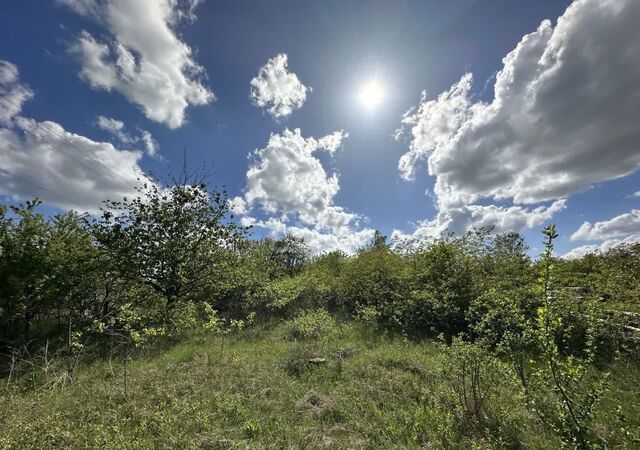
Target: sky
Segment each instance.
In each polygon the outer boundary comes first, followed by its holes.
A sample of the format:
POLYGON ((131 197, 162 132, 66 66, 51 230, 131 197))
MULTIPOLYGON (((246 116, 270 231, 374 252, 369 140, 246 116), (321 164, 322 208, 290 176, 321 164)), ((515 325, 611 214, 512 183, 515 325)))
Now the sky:
POLYGON ((417 242, 482 226, 493 226, 495 232, 516 231, 524 234, 534 254, 540 251, 541 229, 548 223, 558 224, 558 254, 573 257, 640 239, 640 45, 640 3, 636 0, 555 0, 359 1, 69 0, 21 0, 0 3, 0 201, 7 203, 40 197, 47 213, 70 209, 95 213, 103 200, 132 195, 135 185, 150 175, 161 181, 180 173, 185 159, 189 167, 208 167, 212 184, 227 190, 238 222, 253 226, 253 237, 290 233, 303 238, 315 253, 339 249, 351 254, 371 239, 376 228, 395 242, 417 242))

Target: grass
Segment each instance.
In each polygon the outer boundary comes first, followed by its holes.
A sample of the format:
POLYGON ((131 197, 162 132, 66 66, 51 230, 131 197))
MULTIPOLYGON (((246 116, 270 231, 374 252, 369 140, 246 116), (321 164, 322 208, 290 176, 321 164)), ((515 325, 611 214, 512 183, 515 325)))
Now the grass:
MULTIPOLYGON (((289 336, 290 323, 256 326, 226 338, 224 355, 220 358, 220 338, 196 333, 165 349, 136 356, 129 366, 129 400, 123 397, 123 362, 97 360, 80 368, 75 383, 52 389, 21 388, 19 383, 4 387, 0 394, 0 449, 86 448, 302 449, 348 448, 361 449, 398 448, 522 448, 555 449, 561 447, 556 437, 539 423, 518 396, 516 385, 506 376, 496 386, 487 408, 487 419, 479 423, 464 417, 442 368, 446 366, 442 344, 432 341, 414 342, 398 337, 386 337, 346 324, 324 341, 295 341, 289 336), (327 358, 325 363, 309 364, 311 357, 327 358)), ((617 363, 612 374, 612 387, 603 400, 595 424, 598 434, 613 448, 639 448, 640 404, 640 371, 636 365, 617 363)))

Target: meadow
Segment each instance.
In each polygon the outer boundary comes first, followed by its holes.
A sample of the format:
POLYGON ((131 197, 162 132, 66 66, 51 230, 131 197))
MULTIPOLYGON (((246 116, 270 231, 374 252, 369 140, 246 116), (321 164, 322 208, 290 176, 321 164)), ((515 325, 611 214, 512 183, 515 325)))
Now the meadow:
MULTIPOLYGON (((398 336, 382 336, 358 325, 336 323, 328 341, 307 340, 297 341, 291 338, 291 322, 258 326, 229 337, 221 356, 220 338, 196 332, 180 342, 136 355, 129 364, 128 396, 124 396, 123 361, 96 360, 80 368, 74 382, 63 386, 46 386, 57 375, 38 373, 35 383, 29 376, 2 391, 0 448, 200 448, 204 449, 259 448, 343 448, 366 449, 389 448, 562 448, 562 442, 555 433, 544 426, 521 398, 519 384, 509 376, 507 367, 492 366, 493 373, 483 373, 484 404, 481 417, 472 417, 458 398, 459 368, 450 364, 450 350, 446 344, 430 340, 417 342, 398 336), (327 359, 324 363, 309 363, 315 357, 327 359)), ((610 369, 611 384, 592 423, 597 438, 611 448, 638 448, 640 419, 639 394, 640 372, 637 363, 618 361, 610 369)))
POLYGON ((567 261, 553 252, 557 231, 551 224, 542 231, 543 253, 532 258, 521 235, 482 229, 423 242, 390 242, 379 233, 353 256, 337 252, 312 256, 301 239, 293 237, 254 239, 233 222, 226 195, 195 183, 175 184, 170 194, 153 186, 141 189, 139 197, 106 204, 100 217, 80 216, 73 212, 51 217, 38 213, 39 201, 0 207, 0 449, 85 448, 275 448, 438 448, 631 449, 640 447, 640 370, 638 366, 640 245, 629 245, 567 261))

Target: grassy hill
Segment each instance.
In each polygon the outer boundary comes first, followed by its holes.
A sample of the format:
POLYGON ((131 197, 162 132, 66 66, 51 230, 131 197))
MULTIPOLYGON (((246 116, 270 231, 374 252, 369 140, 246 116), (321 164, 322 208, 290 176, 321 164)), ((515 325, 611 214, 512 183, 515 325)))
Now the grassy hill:
MULTIPOLYGON (((508 371, 495 360, 481 363, 481 394, 487 397, 476 416, 461 401, 460 359, 453 349, 435 341, 414 341, 398 336, 384 335, 355 323, 333 323, 311 339, 294 339, 296 328, 290 321, 255 326, 227 337, 221 356, 221 339, 196 330, 178 341, 144 349, 133 354, 127 368, 127 399, 124 394, 124 366, 122 357, 99 357, 79 367, 75 381, 63 383, 53 363, 46 374, 42 368, 27 369, 17 381, 3 385, 0 396, 0 448, 123 448, 200 448, 204 449, 259 448, 371 448, 561 448, 558 438, 542 424, 519 395, 519 387, 508 371), (311 363, 311 358, 325 358, 324 362, 311 363)), ((640 448, 640 369, 634 362, 616 362, 611 369, 611 386, 600 404, 594 425, 599 437, 612 448, 640 448)))

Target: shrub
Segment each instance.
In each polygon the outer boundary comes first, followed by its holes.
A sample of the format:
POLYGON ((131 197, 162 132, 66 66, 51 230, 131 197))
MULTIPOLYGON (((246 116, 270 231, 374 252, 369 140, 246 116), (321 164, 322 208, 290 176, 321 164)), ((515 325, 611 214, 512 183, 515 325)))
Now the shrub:
POLYGON ((540 352, 540 358, 531 362, 532 366, 528 372, 522 366, 518 374, 526 399, 544 423, 557 433, 566 445, 581 448, 591 448, 598 443, 591 425, 597 404, 608 385, 608 373, 602 374, 592 368, 597 346, 594 330, 599 326, 599 319, 590 313, 567 319, 566 312, 566 303, 560 300, 557 294, 553 255, 554 248, 553 241, 558 236, 554 226, 550 225, 544 228, 545 248, 541 258, 540 293, 542 297, 542 305, 537 311, 536 321, 532 328, 533 338, 540 352), (584 335, 584 343, 579 355, 567 355, 562 353, 565 331, 572 328, 567 321, 580 319, 581 331, 584 335))
POLYGON ((406 312, 410 321, 414 328, 435 333, 442 333, 448 338, 466 331, 467 327, 465 319, 466 312, 474 296, 474 284, 467 262, 467 258, 457 242, 443 239, 434 243, 426 249, 412 255, 410 259, 410 276, 412 305, 406 312))
POLYGON ((404 312, 407 299, 407 285, 404 275, 404 266, 402 258, 389 250, 386 246, 379 246, 364 250, 355 258, 348 261, 341 274, 339 288, 339 305, 347 314, 354 315, 360 308, 375 308, 379 313, 379 320, 382 325, 394 328, 404 328, 403 322, 407 318, 404 312))
POLYGON ((509 341, 515 339, 523 343, 526 339, 526 334, 532 318, 532 313, 535 309, 532 304, 532 299, 527 295, 517 291, 507 292, 502 292, 492 289, 473 300, 467 313, 467 320, 470 325, 471 334, 474 338, 479 339, 491 349, 495 349, 509 341))
POLYGON ((290 333, 292 338, 302 340, 308 340, 325 342, 338 332, 338 327, 334 318, 324 309, 316 309, 299 315, 292 321, 290 333))
POLYGON ((503 364, 480 345, 464 341, 459 337, 455 337, 450 346, 444 351, 445 359, 442 374, 447 384, 453 393, 463 420, 471 420, 479 424, 487 424, 489 420, 489 403, 496 394, 497 388, 504 380, 506 372, 503 364))

